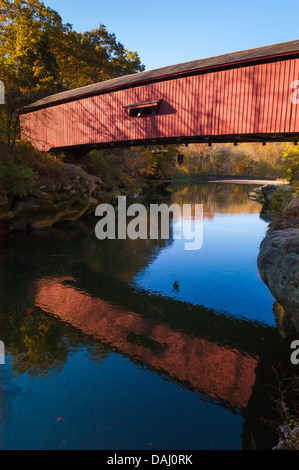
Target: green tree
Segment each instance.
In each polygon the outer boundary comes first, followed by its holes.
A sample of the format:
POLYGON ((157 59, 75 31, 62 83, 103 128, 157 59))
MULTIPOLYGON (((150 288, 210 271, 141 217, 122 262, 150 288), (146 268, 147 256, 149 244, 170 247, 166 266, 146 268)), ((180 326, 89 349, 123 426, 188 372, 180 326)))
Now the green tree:
POLYGON ((288 149, 283 153, 282 160, 282 170, 283 176, 287 179, 292 182, 298 182, 299 180, 299 150, 297 146, 293 146, 289 145, 288 149))

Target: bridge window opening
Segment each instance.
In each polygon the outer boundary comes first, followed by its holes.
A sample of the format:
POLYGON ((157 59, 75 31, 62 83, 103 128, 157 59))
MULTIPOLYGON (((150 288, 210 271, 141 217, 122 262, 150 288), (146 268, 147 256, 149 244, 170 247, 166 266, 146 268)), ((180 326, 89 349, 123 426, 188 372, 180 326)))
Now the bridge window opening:
POLYGON ((131 109, 129 111, 129 116, 132 117, 138 117, 148 115, 154 115, 159 113, 155 107, 145 107, 147 108, 131 109))
POLYGON ((159 114, 160 110, 160 104, 162 100, 160 99, 161 100, 156 100, 128 105, 127 105, 123 107, 125 111, 128 115, 130 117, 139 117, 151 115, 155 115, 159 114))

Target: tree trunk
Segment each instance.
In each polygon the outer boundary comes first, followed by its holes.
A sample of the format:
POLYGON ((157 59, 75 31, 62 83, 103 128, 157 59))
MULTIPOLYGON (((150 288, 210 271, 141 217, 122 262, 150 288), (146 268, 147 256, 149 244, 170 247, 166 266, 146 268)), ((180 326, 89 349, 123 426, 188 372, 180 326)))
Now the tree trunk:
POLYGON ((13 129, 13 133, 11 141, 10 149, 11 159, 13 163, 15 159, 15 146, 16 136, 18 131, 19 123, 19 116, 17 113, 15 120, 14 126, 13 129))

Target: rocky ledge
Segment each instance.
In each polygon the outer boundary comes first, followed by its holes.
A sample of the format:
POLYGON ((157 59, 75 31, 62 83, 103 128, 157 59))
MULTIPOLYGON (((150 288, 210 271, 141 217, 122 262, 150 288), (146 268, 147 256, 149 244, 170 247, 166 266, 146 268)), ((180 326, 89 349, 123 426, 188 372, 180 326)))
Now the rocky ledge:
POLYGON ((295 327, 299 332, 299 197, 298 192, 294 191, 291 187, 285 187, 270 185, 259 189, 258 193, 263 195, 264 208, 262 212, 268 211, 273 219, 269 226, 267 235, 260 245, 260 250, 257 263, 262 279, 269 288, 272 294, 283 308, 295 327))
POLYGON ((17 230, 27 230, 51 226, 56 223, 76 220, 86 213, 93 211, 99 203, 111 199, 112 195, 107 194, 104 182, 97 176, 88 173, 80 167, 70 164, 64 164, 64 169, 68 178, 63 182, 59 181, 39 181, 29 189, 26 198, 15 200, 4 197, 0 200, 0 232, 7 232, 17 230))

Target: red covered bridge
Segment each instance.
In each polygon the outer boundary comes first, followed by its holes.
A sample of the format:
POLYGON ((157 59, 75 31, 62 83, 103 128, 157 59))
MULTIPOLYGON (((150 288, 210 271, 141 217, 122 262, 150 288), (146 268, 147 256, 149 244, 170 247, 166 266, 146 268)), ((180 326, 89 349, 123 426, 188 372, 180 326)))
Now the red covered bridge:
POLYGON ((46 151, 52 148, 90 149, 94 147, 103 148, 137 145, 202 142, 236 142, 297 141, 299 137, 299 54, 299 40, 184 63, 113 79, 46 97, 20 110, 20 115, 22 138, 30 141, 38 148, 46 151))

